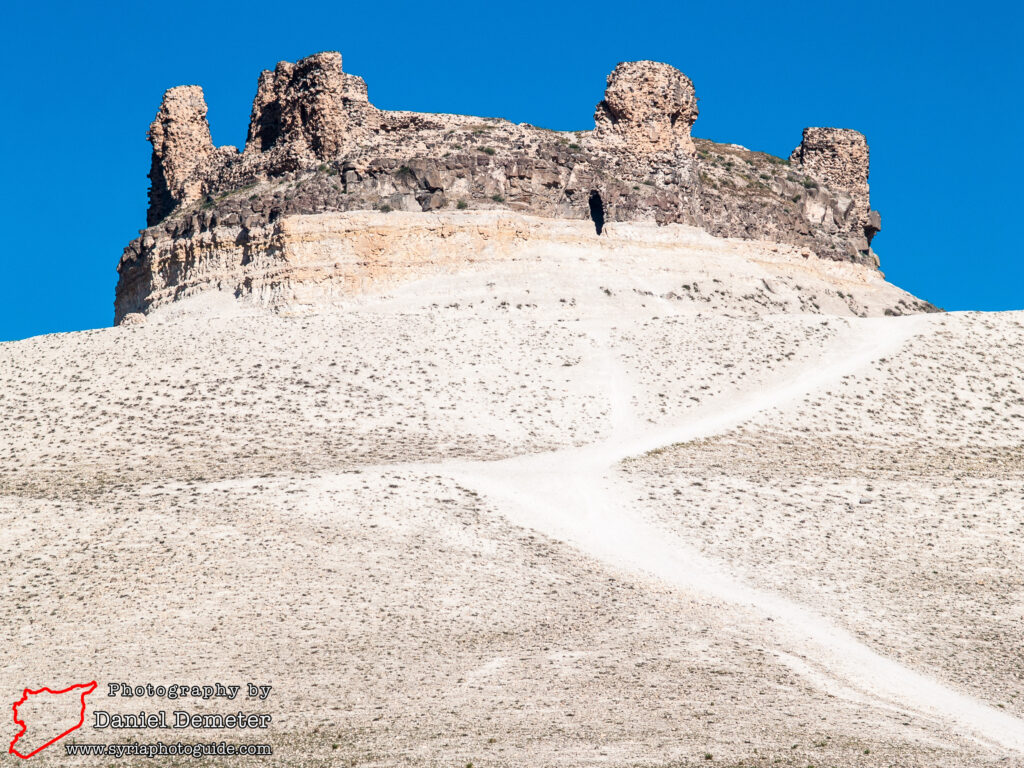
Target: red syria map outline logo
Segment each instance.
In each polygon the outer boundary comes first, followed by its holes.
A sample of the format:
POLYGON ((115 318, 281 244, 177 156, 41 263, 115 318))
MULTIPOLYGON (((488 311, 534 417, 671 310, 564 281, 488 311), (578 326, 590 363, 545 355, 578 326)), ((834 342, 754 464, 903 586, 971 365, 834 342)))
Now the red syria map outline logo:
POLYGON ((45 687, 36 690, 24 689, 22 698, 12 705, 14 721, 21 728, 9 745, 9 753, 23 759, 29 758, 78 729, 84 724, 86 707, 85 697, 94 691, 97 686, 96 680, 89 683, 73 685, 65 689, 55 691, 45 687), (30 695, 37 695, 44 692, 56 695, 67 693, 77 689, 83 689, 80 695, 81 706, 79 723, 71 728, 50 740, 25 756, 15 749, 16 742, 27 732, 27 724, 18 718, 18 708, 27 701, 30 695))

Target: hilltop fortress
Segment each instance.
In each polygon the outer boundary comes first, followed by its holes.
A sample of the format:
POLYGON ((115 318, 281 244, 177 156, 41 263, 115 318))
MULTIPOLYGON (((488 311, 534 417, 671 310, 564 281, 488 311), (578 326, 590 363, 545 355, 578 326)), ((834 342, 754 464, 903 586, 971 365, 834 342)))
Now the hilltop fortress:
POLYGON ((489 250, 478 238, 497 238, 506 248, 538 231, 537 219, 581 222, 572 232, 596 238, 621 224, 689 225, 715 236, 788 244, 806 255, 878 267, 870 242, 880 228, 880 215, 869 206, 868 146, 862 133, 837 128, 808 128, 788 160, 690 136, 699 112, 691 79, 667 64, 648 61, 620 63, 610 75, 590 131, 558 132, 500 119, 381 110, 371 104, 364 80, 343 71, 341 55, 329 51, 261 73, 244 150, 212 144, 202 88, 186 85, 168 90, 147 135, 153 147, 147 228, 125 250, 119 265, 114 321, 210 287, 282 301, 317 284, 319 292, 354 292, 412 262, 452 261, 456 256, 436 253, 437 243, 460 241, 469 261, 489 250), (338 213, 359 211, 450 214, 423 218, 425 235, 410 239, 407 216, 392 218, 405 229, 388 243, 388 222, 377 215, 372 227, 343 225, 338 213))

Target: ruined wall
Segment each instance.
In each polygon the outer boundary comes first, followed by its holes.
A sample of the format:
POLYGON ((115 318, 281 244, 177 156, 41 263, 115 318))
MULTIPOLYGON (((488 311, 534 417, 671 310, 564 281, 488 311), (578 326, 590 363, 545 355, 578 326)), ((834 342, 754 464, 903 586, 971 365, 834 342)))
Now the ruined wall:
POLYGON ((150 205, 147 218, 148 225, 155 224, 176 207, 200 199, 205 179, 217 174, 217 166, 222 164, 236 152, 233 147, 214 148, 207 119, 207 107, 202 90, 197 86, 180 86, 167 91, 147 136, 153 147, 152 161, 149 176, 151 183, 149 195, 150 205))
POLYGON ((880 214, 870 209, 868 178, 869 172, 869 150, 865 135, 853 130, 821 127, 809 127, 804 129, 801 143, 790 156, 790 162, 798 164, 809 175, 839 193, 844 193, 851 198, 851 208, 848 214, 850 221, 863 230, 863 241, 855 241, 855 249, 859 251, 867 250, 874 235, 881 229, 880 214))
POLYGON ((379 110, 370 103, 364 80, 343 72, 340 53, 320 53, 295 63, 283 62, 259 76, 245 150, 212 145, 202 90, 196 86, 172 88, 166 94, 148 135, 153 145, 148 230, 126 248, 120 264, 119 297, 127 285, 144 285, 154 262, 150 244, 169 237, 185 244, 207 233, 216 239, 223 228, 239 228, 241 241, 284 216, 358 210, 444 211, 501 209, 552 218, 590 219, 590 198, 596 193, 606 220, 696 225, 715 235, 768 240, 809 248, 822 257, 878 265, 869 242, 880 227, 878 213, 870 210, 867 143, 859 132, 809 127, 789 161, 730 145, 692 139, 691 130, 699 112, 693 84, 685 75, 667 64, 647 61, 622 63, 608 77, 604 99, 597 105, 592 131, 558 132, 492 118, 379 110))
POLYGON ((697 99, 692 81, 682 73, 667 64, 649 61, 620 63, 608 77, 605 98, 598 104, 595 116, 595 136, 602 142, 622 150, 645 154, 660 152, 691 156, 696 152, 691 137, 691 128, 698 115, 697 99))
POLYGON ((308 160, 330 160, 353 149, 379 127, 378 111, 369 104, 366 85, 362 78, 343 73, 341 55, 334 53, 320 53, 294 64, 282 62, 273 70, 261 73, 253 106, 246 148, 249 153, 266 152, 279 146, 290 145, 291 150, 308 160))

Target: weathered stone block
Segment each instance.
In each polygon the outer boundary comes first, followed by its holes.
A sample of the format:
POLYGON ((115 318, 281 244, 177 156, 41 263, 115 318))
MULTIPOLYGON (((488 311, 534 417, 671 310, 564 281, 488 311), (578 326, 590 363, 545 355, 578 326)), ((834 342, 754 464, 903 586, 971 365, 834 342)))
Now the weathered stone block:
POLYGON ((699 113, 693 82, 681 72, 667 64, 651 61, 621 62, 608 77, 604 101, 599 103, 595 115, 595 135, 601 140, 622 142, 627 149, 637 153, 670 152, 692 155, 695 150, 690 134, 691 128, 699 113))

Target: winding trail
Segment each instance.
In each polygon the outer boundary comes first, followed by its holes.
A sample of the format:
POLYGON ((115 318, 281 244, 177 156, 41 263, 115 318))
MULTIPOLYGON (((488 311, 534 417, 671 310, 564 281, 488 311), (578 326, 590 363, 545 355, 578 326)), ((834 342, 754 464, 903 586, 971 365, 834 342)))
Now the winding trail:
POLYGON ((613 469, 621 460, 669 445, 717 435, 770 408, 788 404, 898 350, 929 325, 929 316, 912 317, 855 320, 824 356, 769 388, 708 406, 697 418, 668 427, 643 425, 631 415, 631 386, 610 352, 604 362, 612 405, 612 437, 588 446, 491 462, 445 462, 444 472, 489 497, 512 522, 568 544, 615 567, 721 601, 741 605, 773 619, 771 633, 776 650, 798 670, 836 695, 911 712, 955 734, 973 739, 992 748, 1024 752, 1024 721, 953 689, 876 652, 831 621, 785 597, 743 583, 674 534, 647 522, 634 509, 613 469))

